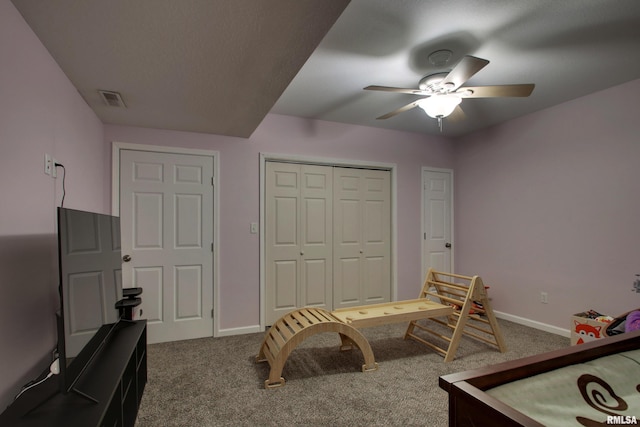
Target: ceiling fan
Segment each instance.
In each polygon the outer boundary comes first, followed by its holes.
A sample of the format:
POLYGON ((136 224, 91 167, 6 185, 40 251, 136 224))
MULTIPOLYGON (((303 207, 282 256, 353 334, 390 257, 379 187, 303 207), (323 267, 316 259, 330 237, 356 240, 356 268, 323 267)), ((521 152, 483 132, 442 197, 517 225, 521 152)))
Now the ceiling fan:
POLYGON ((534 84, 524 84, 502 85, 470 87, 461 87, 465 82, 489 63, 487 60, 468 55, 463 57, 451 71, 429 75, 420 80, 418 89, 389 87, 383 86, 368 86, 363 89, 368 90, 404 93, 423 96, 423 98, 418 99, 398 109, 381 116, 376 119, 386 119, 416 107, 421 107, 429 116, 438 120, 440 130, 442 130, 442 119, 450 116, 454 120, 459 120, 463 118, 464 114, 459 104, 466 98, 520 97, 526 97, 531 94, 535 86, 534 84))

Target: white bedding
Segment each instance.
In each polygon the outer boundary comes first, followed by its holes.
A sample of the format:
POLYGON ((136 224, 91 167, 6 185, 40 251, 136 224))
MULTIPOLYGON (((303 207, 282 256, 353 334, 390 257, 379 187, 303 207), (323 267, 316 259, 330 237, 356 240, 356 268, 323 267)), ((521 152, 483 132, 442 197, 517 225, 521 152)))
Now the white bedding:
POLYGON ((588 426, 613 425, 640 425, 640 349, 604 357, 585 363, 573 365, 503 385, 486 391, 490 395, 535 420, 547 426, 588 426))

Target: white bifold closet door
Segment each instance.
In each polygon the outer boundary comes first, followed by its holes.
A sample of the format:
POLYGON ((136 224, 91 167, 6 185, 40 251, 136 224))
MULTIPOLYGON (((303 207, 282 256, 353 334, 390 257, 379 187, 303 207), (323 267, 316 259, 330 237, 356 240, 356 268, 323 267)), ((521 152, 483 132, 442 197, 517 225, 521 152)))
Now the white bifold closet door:
POLYGON ((299 307, 310 306, 331 309, 332 289, 332 168, 327 166, 304 165, 287 163, 266 162, 266 195, 266 321, 269 326, 283 315, 299 307))
POLYGON ((306 306, 320 307, 329 310, 356 305, 390 301, 391 291, 390 257, 391 253, 390 172, 386 171, 274 162, 266 162, 265 199, 266 294, 265 321, 270 326, 281 316, 295 309, 306 306))
POLYGON ((388 302, 391 298, 391 274, 390 270, 391 242, 390 171, 343 168, 335 167, 334 172, 334 298, 333 309, 369 304, 388 302))

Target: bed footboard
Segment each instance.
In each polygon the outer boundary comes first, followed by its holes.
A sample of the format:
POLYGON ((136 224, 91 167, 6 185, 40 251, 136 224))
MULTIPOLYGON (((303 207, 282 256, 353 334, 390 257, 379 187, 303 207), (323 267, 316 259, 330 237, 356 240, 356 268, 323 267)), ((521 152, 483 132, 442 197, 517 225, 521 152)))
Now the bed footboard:
POLYGON ((486 390, 518 380, 553 371, 557 369, 640 348, 640 331, 637 331, 584 344, 478 369, 443 376, 439 377, 439 386, 449 394, 449 425, 458 427, 473 426, 477 427, 488 426, 515 426, 538 427, 543 425, 486 393, 486 390))

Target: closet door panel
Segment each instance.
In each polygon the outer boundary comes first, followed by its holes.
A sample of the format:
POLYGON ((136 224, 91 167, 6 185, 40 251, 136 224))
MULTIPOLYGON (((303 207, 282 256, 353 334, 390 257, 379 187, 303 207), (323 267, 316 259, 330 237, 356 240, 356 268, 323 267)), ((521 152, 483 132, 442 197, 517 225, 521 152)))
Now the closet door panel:
POLYGON ((295 309, 305 306, 314 306, 331 310, 333 271, 332 267, 333 225, 332 181, 333 183, 332 167, 272 162, 266 162, 265 197, 266 202, 265 225, 266 265, 265 306, 265 318, 267 325, 271 325, 281 316, 295 309))
POLYGON ((332 291, 333 273, 332 262, 333 240, 333 204, 332 200, 333 184, 333 172, 330 166, 300 165, 302 182, 300 195, 301 199, 301 241, 300 254, 303 267, 300 280, 301 284, 301 299, 298 303, 300 307, 305 306, 311 306, 323 308, 328 310, 332 310, 332 291))
POLYGON ((377 170, 362 170, 363 192, 362 196, 363 212, 362 230, 363 238, 363 252, 364 276, 361 289, 363 304, 369 304, 387 302, 391 300, 391 281, 390 268, 391 246, 391 214, 390 191, 390 172, 377 170))
POLYGON ((271 325, 281 316, 296 308, 300 297, 299 293, 300 284, 299 280, 300 272, 299 208, 300 178, 299 165, 275 163, 267 163, 266 192, 266 230, 265 234, 268 247, 266 255, 266 309, 265 313, 267 325, 271 325))
POLYGON ((390 301, 391 293, 390 258, 391 254, 390 171, 343 168, 334 168, 334 264, 336 271, 334 275, 334 309, 353 306, 385 302, 390 301))
POLYGON ((334 172, 334 265, 335 271, 333 284, 334 296, 334 309, 349 307, 363 304, 361 297, 362 268, 361 257, 363 252, 362 237, 362 204, 361 199, 362 187, 361 172, 359 169, 339 168, 335 167, 334 172))

